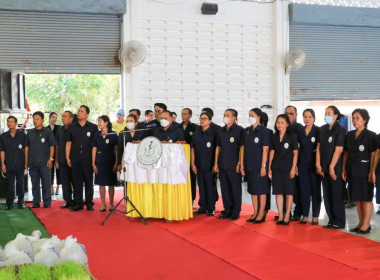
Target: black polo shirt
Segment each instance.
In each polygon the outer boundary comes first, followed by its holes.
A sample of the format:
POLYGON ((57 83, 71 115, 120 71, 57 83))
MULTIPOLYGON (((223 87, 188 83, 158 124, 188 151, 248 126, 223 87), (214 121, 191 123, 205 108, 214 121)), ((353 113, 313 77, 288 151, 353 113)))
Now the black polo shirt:
POLYGON ((64 126, 60 126, 57 130, 56 134, 56 138, 58 146, 58 162, 61 164, 66 164, 65 149, 67 138, 68 129, 64 129, 66 128, 64 126))
POLYGON ((14 137, 12 137, 9 131, 8 131, 0 135, 0 151, 5 151, 5 163, 7 170, 17 170, 24 169, 25 163, 24 147, 25 145, 26 134, 17 130, 14 137))
POLYGON ((67 134, 67 141, 71 142, 70 161, 74 163, 78 163, 81 162, 87 164, 91 164, 92 160, 92 149, 91 142, 95 133, 98 132, 97 126, 93 123, 87 121, 83 127, 78 122, 72 123, 69 127, 67 134))
POLYGON ((226 125, 217 131, 217 144, 220 148, 219 156, 218 161, 219 168, 228 169, 235 169, 239 161, 239 150, 242 142, 243 128, 235 123, 227 130, 226 125))
POLYGON ((216 131, 217 131, 222 127, 217 124, 212 122, 210 123, 210 127, 216 131))
POLYGON ((59 127, 61 127, 61 125, 54 125, 53 131, 52 129, 51 128, 49 124, 48 126, 45 127, 51 130, 52 130, 55 137, 56 137, 57 133, 59 127))
POLYGON ((183 131, 186 143, 189 144, 193 143, 192 142, 192 140, 195 130, 199 128, 198 127, 196 124, 189 122, 185 130, 183 126, 184 123, 182 122, 178 127, 183 131))
POLYGON ((166 130, 165 131, 163 127, 160 127, 153 129, 153 136, 157 137, 160 141, 168 141, 166 142, 174 143, 178 141, 185 141, 184 135, 182 130, 179 127, 172 124, 171 124, 169 128, 166 130))
MULTIPOLYGON (((92 148, 93 147, 97 147, 97 151, 95 161, 95 163, 110 163, 114 164, 116 159, 115 156, 114 150, 118 143, 118 137, 115 132, 115 134, 111 134, 107 135, 104 138, 100 131, 99 131, 95 133, 91 143, 92 148)), ((110 131, 107 133, 114 133, 114 131, 110 131)))
POLYGON ((293 133, 285 133, 285 134, 281 142, 280 140, 279 133, 276 133, 272 135, 272 145, 271 150, 275 151, 271 166, 271 171, 280 171, 282 172, 291 170, 293 163, 293 151, 298 150, 298 146, 297 135, 293 133))
POLYGON ((146 131, 135 131, 135 132, 132 138, 132 136, 128 129, 124 129, 123 132, 120 132, 118 138, 118 164, 121 164, 125 145, 129 142, 140 141, 145 138, 148 134, 146 131), (124 135, 125 140, 124 142, 123 137, 124 135))
MULTIPOLYGON (((336 147, 344 147, 345 138, 346 132, 344 128, 336 121, 330 131, 328 124, 324 125, 320 128, 319 140, 318 141, 320 144, 320 158, 322 170, 326 173, 329 172, 329 166, 331 162, 336 147)), ((343 156, 343 153, 342 153, 335 167, 337 171, 341 172, 343 156)))
POLYGON ((294 123, 289 126, 291 132, 295 134, 297 133, 298 129, 302 128, 303 127, 302 124, 301 124, 296 121, 294 123))
POLYGON ((319 138, 319 132, 320 128, 317 126, 313 125, 313 126, 308 135, 306 135, 305 127, 302 127, 297 130, 297 133, 298 141, 300 145, 298 159, 298 163, 311 163, 315 166, 315 161, 316 149, 319 138))
POLYGON ((244 129, 242 141, 242 145, 244 145, 244 167, 245 171, 254 171, 259 172, 261 168, 263 147, 266 146, 270 146, 271 139, 271 135, 270 130, 266 128, 259 124, 254 130, 252 126, 250 126, 244 129))
POLYGON ((355 134, 356 130, 348 132, 346 136, 344 149, 348 154, 348 158, 346 164, 346 168, 347 174, 353 177, 362 178, 367 178, 370 170, 371 164, 371 153, 376 151, 376 134, 366 128, 365 128, 355 140, 355 134))
POLYGON ((205 131, 201 129, 197 129, 194 133, 192 139, 191 148, 194 148, 195 156, 195 164, 198 170, 211 170, 214 164, 215 158, 215 151, 216 147, 217 135, 216 131, 210 127, 205 131))
POLYGON ((54 146, 56 144, 56 140, 52 131, 46 127, 42 127, 40 131, 35 128, 27 130, 25 145, 29 147, 28 158, 28 166, 46 166, 47 163, 50 157, 50 146, 54 146))

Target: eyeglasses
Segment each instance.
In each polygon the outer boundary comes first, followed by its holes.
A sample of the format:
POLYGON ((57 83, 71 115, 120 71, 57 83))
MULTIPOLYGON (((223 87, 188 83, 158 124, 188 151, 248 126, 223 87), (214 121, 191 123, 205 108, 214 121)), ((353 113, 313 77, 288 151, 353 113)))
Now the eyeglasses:
POLYGON ((295 113, 291 112, 290 113, 286 113, 286 115, 295 115, 295 113))
POLYGON ((200 121, 210 120, 208 118, 199 118, 200 121))

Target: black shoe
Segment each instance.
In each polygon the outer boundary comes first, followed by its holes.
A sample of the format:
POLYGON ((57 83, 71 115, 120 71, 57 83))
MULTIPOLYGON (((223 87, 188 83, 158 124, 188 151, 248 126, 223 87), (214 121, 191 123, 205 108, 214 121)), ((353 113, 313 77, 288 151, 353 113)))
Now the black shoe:
POLYGON ((193 212, 193 215, 197 215, 206 214, 206 210, 200 209, 196 210, 198 211, 193 212))
POLYGON ((235 220, 239 219, 239 215, 237 214, 232 214, 229 219, 230 220, 235 220))
POLYGON ((65 205, 61 205, 60 208, 62 209, 71 208, 72 204, 63 204, 65 205))
POLYGON ((18 209, 25 209, 26 207, 26 206, 23 202, 22 204, 18 204, 18 209))
POLYGON ((376 213, 376 214, 380 214, 380 206, 379 208, 376 213))
POLYGON ((256 218, 256 216, 252 215, 251 218, 247 219, 246 222, 254 222, 256 218))
POLYGON ((331 224, 327 224, 327 225, 322 226, 325 228, 331 228, 333 226, 331 224))
POLYGON ((94 209, 92 205, 87 205, 87 211, 94 211, 94 209))
POLYGON ((51 208, 51 206, 49 205, 43 205, 42 209, 43 208, 51 208))
POLYGON ((51 192, 52 197, 54 194, 54 192, 51 192))
POLYGON ((78 211, 83 210, 83 206, 81 207, 77 205, 76 205, 70 210, 73 211, 78 211))
POLYGON ((105 208, 103 209, 98 210, 101 212, 105 212, 107 210, 105 208))
POLYGON ((359 231, 361 229, 359 228, 355 227, 350 229, 349 228, 349 232, 355 233, 359 231))
POLYGON ((276 225, 282 225, 283 223, 282 219, 281 222, 279 219, 276 223, 276 225))
POLYGON ((274 215, 274 220, 278 220, 279 218, 279 216, 277 214, 275 217, 274 215))
POLYGON ((5 208, 6 211, 11 210, 13 207, 13 205, 7 205, 5 208))
POLYGON ((253 223, 258 224, 264 222, 265 222, 265 215, 263 218, 259 220, 255 219, 253 222, 253 223))
POLYGON ((284 221, 283 220, 282 225, 288 226, 286 225, 289 225, 289 221, 284 221))
POLYGON ((207 216, 214 216, 215 212, 213 211, 207 211, 207 216))
POLYGON ((297 221, 301 220, 301 217, 299 216, 295 216, 295 215, 291 217, 290 220, 291 221, 297 221))
POLYGON ((345 227, 343 226, 333 225, 329 228, 334 229, 342 229, 345 227))
POLYGON ((28 208, 40 208, 40 204, 33 204, 28 208))
POLYGON ((304 225, 307 224, 307 219, 306 221, 302 220, 301 219, 300 224, 304 225))
POLYGON ((226 219, 231 217, 231 214, 225 213, 221 215, 217 218, 222 219, 226 219))
POLYGON ((317 221, 312 221, 312 223, 310 224, 315 225, 319 225, 319 222, 317 221))
POLYGON ((371 227, 368 227, 367 230, 364 231, 359 229, 357 232, 358 235, 361 235, 370 233, 371 229, 371 227))
POLYGON ((76 206, 75 205, 74 203, 72 204, 71 204, 69 208, 72 209, 76 206))

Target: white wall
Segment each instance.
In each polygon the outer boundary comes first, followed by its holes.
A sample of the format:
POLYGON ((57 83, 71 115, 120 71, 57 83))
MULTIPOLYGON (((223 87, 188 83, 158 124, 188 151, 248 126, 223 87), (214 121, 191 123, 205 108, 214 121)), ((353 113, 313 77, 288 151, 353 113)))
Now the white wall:
POLYGON ((239 123, 245 126, 247 122, 249 109, 263 105, 271 105, 274 109, 265 109, 271 119, 284 108, 289 99, 287 84, 283 70, 283 59, 288 46, 287 21, 287 2, 268 4, 261 4, 250 2, 224 1, 210 1, 218 4, 219 10, 216 15, 201 15, 202 0, 181 1, 177 0, 132 0, 127 2, 127 13, 124 19, 124 42, 132 39, 141 41, 146 47, 147 53, 145 61, 139 66, 133 68, 130 73, 124 73, 125 105, 126 109, 136 107, 142 110, 152 109, 154 102, 163 102, 180 116, 180 112, 183 107, 190 107, 194 112, 192 121, 197 123, 200 110, 204 107, 212 107, 215 112, 214 122, 221 124, 224 110, 229 107, 238 109, 240 119, 239 123))

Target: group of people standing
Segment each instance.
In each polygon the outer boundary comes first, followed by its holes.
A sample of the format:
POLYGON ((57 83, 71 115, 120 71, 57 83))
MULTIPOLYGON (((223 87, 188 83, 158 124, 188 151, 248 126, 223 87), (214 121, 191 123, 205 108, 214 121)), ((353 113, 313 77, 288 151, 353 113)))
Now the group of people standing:
MULTIPOLYGON (((128 116, 121 108, 117 113, 117 119, 113 124, 105 114, 97 118, 98 126, 88 121, 90 110, 86 105, 80 106, 75 121, 73 112, 65 111, 62 116, 62 126, 54 125, 43 126, 44 114, 38 111, 33 114, 34 128, 24 133, 17 130, 17 119, 13 116, 8 117, 7 124, 9 130, 0 136, 0 144, 2 171, 7 174, 8 182, 7 211, 13 208, 15 180, 17 191, 19 208, 25 208, 23 197, 23 187, 24 169, 28 169, 32 182, 33 202, 31 209, 40 207, 42 189, 43 208, 49 208, 51 204, 52 167, 55 166, 60 178, 65 204, 60 208, 70 208, 72 212, 81 210, 86 206, 88 211, 93 211, 93 176, 95 172, 95 184, 100 185, 101 206, 100 211, 106 211, 105 186, 109 186, 109 211, 113 210, 114 187, 117 183, 116 173, 122 169, 121 162, 126 143, 140 141, 150 134, 167 143, 187 143, 191 145, 191 172, 192 200, 196 200, 196 182, 199 188, 199 209, 193 214, 214 216, 218 195, 216 185, 218 173, 220 182, 224 210, 218 219, 239 220, 242 200, 242 175, 247 182, 248 191, 252 198, 253 214, 246 222, 263 223, 270 207, 271 189, 275 196, 278 212, 276 225, 288 225, 291 220, 306 224, 309 216, 310 202, 312 206, 312 224, 317 225, 322 200, 321 183, 326 211, 329 219, 326 228, 339 229, 345 227, 345 208, 344 195, 347 182, 351 201, 355 201, 359 219, 358 224, 350 230, 361 234, 369 233, 373 205, 374 185, 379 177, 380 137, 366 128, 370 118, 366 109, 355 109, 352 114, 352 120, 355 130, 348 132, 337 122, 342 116, 336 106, 328 106, 325 111, 325 125, 318 127, 314 124, 316 116, 312 108, 303 111, 304 127, 297 122, 297 109, 293 106, 286 107, 284 113, 276 116, 274 132, 267 127, 268 115, 259 108, 249 110, 249 126, 245 129, 238 125, 238 112, 232 108, 224 111, 223 128, 212 122, 213 112, 212 108, 202 108, 198 125, 191 122, 192 111, 189 107, 181 111, 182 123, 176 123, 174 114, 162 103, 155 103, 153 111, 145 110, 145 120, 140 121, 140 109, 130 109, 128 116), (85 199, 83 202, 83 185, 85 190, 85 199), (292 214, 293 202, 295 207, 292 214)), ((48 117, 57 119, 57 114, 53 112, 48 117)), ((380 195, 377 191, 377 202, 380 203, 380 195)))

